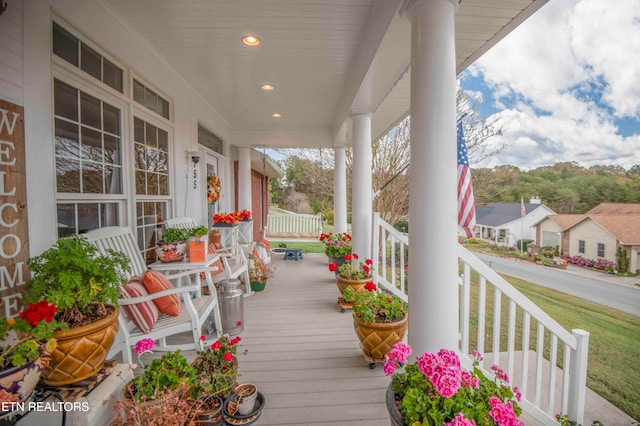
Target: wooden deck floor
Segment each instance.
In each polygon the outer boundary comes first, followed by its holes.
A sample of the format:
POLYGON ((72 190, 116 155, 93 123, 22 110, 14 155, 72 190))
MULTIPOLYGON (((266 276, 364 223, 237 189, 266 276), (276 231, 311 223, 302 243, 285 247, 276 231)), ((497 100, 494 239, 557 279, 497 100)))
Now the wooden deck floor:
POLYGON ((341 313, 337 304, 338 291, 333 275, 328 271, 325 255, 307 254, 301 261, 283 260, 281 255, 273 256, 277 274, 269 283, 266 290, 244 300, 244 330, 241 335, 243 348, 250 351, 245 357, 240 357, 240 381, 255 383, 266 399, 266 407, 256 425, 389 425, 389 420, 384 400, 385 391, 389 381, 380 367, 371 370, 363 357, 353 328, 351 312, 341 313))

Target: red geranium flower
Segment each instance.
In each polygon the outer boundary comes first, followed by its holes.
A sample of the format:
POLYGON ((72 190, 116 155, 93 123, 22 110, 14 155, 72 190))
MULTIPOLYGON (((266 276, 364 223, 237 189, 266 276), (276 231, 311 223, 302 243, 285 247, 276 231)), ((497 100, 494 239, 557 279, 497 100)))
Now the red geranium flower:
POLYGON ((351 254, 347 254, 344 256, 344 260, 349 261, 353 260, 352 259, 352 255, 351 254))
POLYGON ((377 289, 376 284, 371 281, 370 281, 365 284, 364 288, 369 291, 376 291, 377 289))
POLYGON ((335 272, 336 271, 338 267, 337 263, 333 262, 329 264, 329 269, 331 272, 335 272))

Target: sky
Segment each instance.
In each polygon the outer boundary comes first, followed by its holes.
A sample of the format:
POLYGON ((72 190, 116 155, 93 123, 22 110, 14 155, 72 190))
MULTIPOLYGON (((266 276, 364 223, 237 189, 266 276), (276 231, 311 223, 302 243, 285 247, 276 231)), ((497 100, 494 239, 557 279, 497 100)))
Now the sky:
POLYGON ((497 155, 473 166, 492 167, 498 165, 514 165, 524 170, 561 162, 576 162, 582 166, 605 165, 621 166, 626 169, 640 163, 640 0, 548 0, 550 1, 465 71, 461 87, 482 97, 481 116, 498 115, 505 134, 495 143, 506 142, 509 147, 497 155))

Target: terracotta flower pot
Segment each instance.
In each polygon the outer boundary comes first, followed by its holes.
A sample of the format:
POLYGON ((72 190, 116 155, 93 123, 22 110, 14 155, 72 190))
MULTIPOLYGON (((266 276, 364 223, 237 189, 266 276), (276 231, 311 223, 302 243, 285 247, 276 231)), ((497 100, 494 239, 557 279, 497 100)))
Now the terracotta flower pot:
POLYGON ((404 318, 398 321, 389 323, 371 323, 361 321, 355 313, 353 315, 355 332, 360 342, 361 348, 366 359, 376 362, 380 362, 384 361, 384 356, 392 350, 394 344, 401 342, 407 332, 408 314, 404 318))
POLYGON ((365 291, 364 286, 366 283, 371 281, 372 279, 371 277, 361 280, 354 280, 343 278, 339 274, 336 278, 336 283, 339 290, 342 295, 345 289, 349 287, 353 289, 357 293, 361 291, 365 291))
POLYGON ((51 386, 59 386, 74 383, 85 379, 99 372, 102 368, 107 355, 116 337, 118 330, 118 308, 113 306, 114 310, 109 316, 90 324, 65 330, 56 331, 53 336, 57 341, 56 348, 52 351, 50 363, 44 370, 42 376, 45 383, 51 386))

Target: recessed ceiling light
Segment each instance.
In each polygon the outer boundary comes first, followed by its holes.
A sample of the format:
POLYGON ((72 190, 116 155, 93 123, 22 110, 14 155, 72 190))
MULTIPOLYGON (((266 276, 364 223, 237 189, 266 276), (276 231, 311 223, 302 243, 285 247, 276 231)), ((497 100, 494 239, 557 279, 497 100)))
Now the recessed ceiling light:
POLYGON ((271 117, 276 118, 280 118, 283 116, 279 113, 275 113, 271 115, 273 116, 271 117))
POLYGON ((262 84, 261 86, 262 90, 267 91, 272 91, 276 88, 271 84, 262 84))
POLYGON ((242 38, 242 40, 245 45, 252 46, 257 46, 260 42, 260 40, 256 37, 251 35, 247 35, 242 38))

